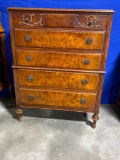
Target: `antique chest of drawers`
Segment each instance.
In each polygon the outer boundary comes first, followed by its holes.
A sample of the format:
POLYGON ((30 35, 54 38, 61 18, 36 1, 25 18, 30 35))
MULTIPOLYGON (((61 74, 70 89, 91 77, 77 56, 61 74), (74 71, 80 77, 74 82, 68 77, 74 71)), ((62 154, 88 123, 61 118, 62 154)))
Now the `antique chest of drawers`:
POLYGON ((96 123, 99 118, 98 116, 103 82, 105 70, 105 66, 109 43, 111 26, 112 22, 113 10, 94 10, 48 9, 26 8, 9 8, 10 28, 11 40, 13 59, 13 66, 16 100, 18 119, 20 122, 22 119, 23 107, 32 108, 42 108, 60 110, 83 112, 90 112, 94 113, 92 127, 96 128, 96 123))

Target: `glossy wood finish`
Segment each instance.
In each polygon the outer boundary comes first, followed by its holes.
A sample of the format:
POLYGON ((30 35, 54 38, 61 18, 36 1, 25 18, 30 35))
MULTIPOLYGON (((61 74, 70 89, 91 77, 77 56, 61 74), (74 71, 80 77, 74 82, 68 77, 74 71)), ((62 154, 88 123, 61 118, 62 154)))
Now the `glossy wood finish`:
POLYGON ((66 30, 63 31, 55 30, 54 31, 49 29, 50 30, 24 30, 16 29, 15 32, 15 45, 18 47, 23 47, 28 46, 35 47, 52 48, 64 48, 73 49, 71 48, 80 49, 89 49, 102 50, 103 48, 104 36, 104 32, 80 32, 76 31, 66 30), (88 38, 92 38, 92 41, 88 46, 87 42, 88 38), (30 38, 30 40, 28 42, 26 39, 28 35, 30 38))
POLYGON ((19 85, 28 86, 34 86, 50 88, 63 89, 73 89, 90 90, 97 90, 97 88, 99 80, 99 75, 97 74, 77 73, 67 72, 63 72, 45 71, 27 70, 18 70, 18 75, 19 85))
MULTIPOLYGON (((86 17, 92 15, 92 18, 96 17, 96 22, 101 26, 98 28, 94 28, 94 30, 106 30, 107 23, 108 17, 108 13, 111 12, 113 13, 115 11, 109 10, 96 10, 98 11, 92 10, 73 10, 75 11, 68 9, 67 10, 61 9, 47 9, 41 10, 43 9, 37 9, 35 10, 26 8, 25 10, 23 9, 17 8, 19 9, 12 8, 14 9, 9 8, 10 11, 11 9, 13 13, 15 12, 15 14, 13 14, 12 13, 13 25, 16 28, 28 28, 29 23, 30 25, 30 28, 34 28, 49 27, 63 27, 74 28, 78 29, 85 30, 85 28, 83 28, 79 25, 77 25, 77 19, 83 26, 86 22, 86 17), (29 20, 27 25, 25 23, 21 23, 25 20, 26 17, 29 20), (19 10, 19 12, 17 12, 15 11, 19 10), (34 25, 35 22, 37 25, 34 25), (30 21, 32 22, 28 23, 30 21), (39 23, 36 22, 41 22, 39 23), (42 13, 42 17, 41 15, 42 13), (24 14, 24 18, 23 16, 24 14), (32 17, 32 21, 31 20, 32 17)), ((90 27, 86 29, 88 30, 92 30, 92 27, 90 27)))
POLYGON ((20 122, 22 118, 23 107, 30 108, 41 108, 61 110, 83 112, 91 112, 95 114, 92 116, 93 122, 92 127, 95 128, 97 120, 99 120, 98 116, 103 83, 105 70, 105 63, 106 61, 112 20, 113 10, 89 10, 53 9, 9 8, 11 34, 13 61, 13 65, 15 84, 16 100, 18 119, 20 122))
POLYGON ((87 108, 93 109, 96 97, 96 93, 83 93, 79 92, 61 91, 45 90, 39 89, 40 90, 34 89, 28 89, 20 88, 21 105, 22 104, 38 104, 54 106, 61 106, 64 110, 64 106, 67 107, 75 107, 88 109, 87 108), (81 104, 81 99, 85 99, 85 103, 81 104), (30 95, 31 96, 35 97, 32 99, 30 99, 30 95))
POLYGON ((33 51, 26 49, 28 50, 23 50, 17 49, 16 51, 16 55, 17 65, 27 66, 46 67, 60 68, 67 69, 75 69, 92 70, 99 70, 100 68, 101 60, 101 56, 103 56, 99 53, 92 54, 86 53, 77 52, 77 53, 66 52, 50 51, 33 51), (89 60, 89 63, 87 64, 84 62, 87 60, 89 60), (28 62, 27 58, 29 57, 31 58, 28 62))
MULTIPOLYGON (((76 16, 78 22, 80 22, 80 26, 79 23, 76 24, 78 29, 84 28, 82 26, 86 26, 85 25, 88 18, 88 22, 91 17, 91 22, 95 21, 94 22, 94 25, 97 24, 96 27, 94 27, 94 30, 106 30, 107 25, 108 15, 104 15, 96 14, 95 13, 91 15, 89 14, 78 14, 77 17, 76 16)), ((93 29, 93 26, 92 28, 89 24, 87 28, 87 29, 85 28, 83 29, 90 30, 93 29)))
POLYGON ((60 14, 48 13, 44 13, 43 16, 43 26, 50 27, 65 27, 68 28, 66 27, 70 28, 74 28, 75 26, 75 14, 60 14), (49 18, 49 22, 48 20, 49 18))

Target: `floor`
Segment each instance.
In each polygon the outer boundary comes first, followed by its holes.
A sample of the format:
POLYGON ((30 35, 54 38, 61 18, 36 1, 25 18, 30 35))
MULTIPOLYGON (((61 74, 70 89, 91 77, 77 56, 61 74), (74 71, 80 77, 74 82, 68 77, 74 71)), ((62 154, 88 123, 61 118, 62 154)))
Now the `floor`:
POLYGON ((100 114, 99 113, 100 119, 97 124, 97 128, 92 130, 91 126, 91 118, 92 114, 87 114, 86 116, 82 113, 69 112, 55 111, 35 109, 24 109, 23 121, 21 123, 16 120, 15 107, 15 103, 14 99, 0 99, 0 160, 120 160, 120 122, 119 118, 114 110, 115 106, 105 105, 101 105, 100 114))

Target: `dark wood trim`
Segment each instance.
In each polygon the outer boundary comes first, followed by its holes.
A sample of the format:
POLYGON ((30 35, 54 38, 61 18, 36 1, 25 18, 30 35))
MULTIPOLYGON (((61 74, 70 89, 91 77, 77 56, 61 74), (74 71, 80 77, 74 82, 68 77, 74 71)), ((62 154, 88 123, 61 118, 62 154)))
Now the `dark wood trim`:
POLYGON ((50 70, 55 71, 61 71, 66 72, 64 71, 71 72, 78 72, 91 73, 103 73, 103 74, 107 72, 103 71, 99 71, 87 70, 83 70, 69 69, 65 69, 53 68, 49 68, 45 67, 47 68, 35 67, 29 67, 25 66, 27 67, 21 66, 12 66, 13 69, 22 69, 27 68, 25 69, 39 70, 48 70, 52 71, 50 70))
POLYGON ((104 10, 106 9, 101 10, 91 9, 92 10, 86 9, 65 9, 51 8, 43 8, 45 9, 41 8, 16 8, 18 7, 14 8, 11 7, 7 8, 9 11, 19 11, 17 10, 22 11, 34 11, 32 10, 37 11, 45 11, 54 12, 52 11, 56 12, 60 11, 61 12, 65 11, 66 12, 83 12, 87 13, 91 12, 98 13, 112 13, 110 12, 114 13, 116 11, 112 10, 104 10))

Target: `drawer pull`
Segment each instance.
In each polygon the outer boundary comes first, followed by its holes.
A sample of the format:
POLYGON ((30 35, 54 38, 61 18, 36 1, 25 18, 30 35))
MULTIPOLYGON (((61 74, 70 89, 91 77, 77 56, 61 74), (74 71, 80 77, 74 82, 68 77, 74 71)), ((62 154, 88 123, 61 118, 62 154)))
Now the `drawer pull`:
POLYGON ((92 38, 88 38, 86 41, 86 42, 89 46, 92 42, 92 38))
POLYGON ((25 23, 28 23, 30 20, 30 18, 26 17, 24 19, 25 23))
POLYGON ((85 104, 86 102, 86 101, 83 97, 80 101, 81 104, 85 104))
POLYGON ((35 96, 34 98, 34 95, 30 94, 29 96, 29 100, 34 100, 35 96))
POLYGON ((89 25, 87 26, 91 26, 95 25, 96 22, 91 20, 87 23, 89 25))
POLYGON ((26 41, 29 42, 31 41, 31 36, 30 35, 26 35, 25 38, 26 41))
POLYGON ((27 77, 27 81, 30 82, 33 80, 33 76, 29 75, 27 77))
POLYGON ((82 82, 83 85, 85 85, 89 82, 88 81, 87 79, 83 79, 82 82))
POLYGON ((27 55, 26 59, 29 63, 32 59, 33 58, 29 55, 27 55))
POLYGON ((91 62, 90 61, 89 59, 85 59, 84 62, 85 65, 87 65, 91 62))

